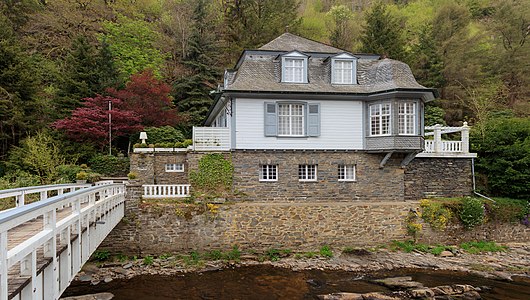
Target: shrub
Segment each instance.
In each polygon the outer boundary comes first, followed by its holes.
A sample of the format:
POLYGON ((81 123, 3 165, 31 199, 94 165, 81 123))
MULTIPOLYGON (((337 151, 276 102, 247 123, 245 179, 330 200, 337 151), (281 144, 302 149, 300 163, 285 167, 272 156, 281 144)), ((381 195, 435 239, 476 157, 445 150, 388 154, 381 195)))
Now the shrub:
POLYGON ((105 261, 109 259, 110 257, 110 252, 107 250, 97 250, 99 251, 95 251, 92 257, 96 260, 102 262, 100 261, 105 261))
POLYGON ((430 224, 433 229, 438 230, 444 230, 451 219, 453 215, 450 209, 446 208, 443 203, 437 201, 425 200, 420 201, 420 206, 423 211, 421 216, 423 220, 430 224))
POLYGON ((56 168, 58 179, 59 181, 74 182, 77 178, 77 174, 82 171, 84 170, 81 166, 73 165, 61 165, 56 168))
POLYGON ((87 182, 92 183, 93 183, 97 182, 101 180, 101 175, 97 173, 91 172, 89 172, 87 178, 87 182))
POLYGON ((485 222, 484 219, 485 214, 484 205, 481 199, 475 198, 464 198, 461 209, 459 213, 460 220, 461 220, 465 228, 470 229, 485 222))
POLYGON ((225 256, 226 259, 229 260, 233 260, 237 261, 239 260, 241 255, 241 251, 239 250, 238 246, 234 245, 231 251, 228 251, 225 256))
POLYGON ((87 180, 88 178, 88 173, 84 171, 81 171, 76 174, 76 180, 87 180))
POLYGON ((99 154, 90 159, 89 163, 93 171, 104 175, 105 176, 124 176, 128 173, 129 169, 129 159, 126 157, 120 157, 109 155, 103 155, 99 154))
POLYGON ((490 202, 486 202, 486 208, 489 213, 489 217, 494 221, 503 222, 517 222, 523 220, 526 215, 530 213, 530 203, 526 200, 515 199, 501 198, 496 198, 494 203, 490 202))
MULTIPOLYGON (((147 134, 148 139, 147 140, 148 142, 153 144, 162 143, 169 143, 173 144, 177 142, 182 142, 185 138, 181 131, 173 127, 169 126, 163 126, 161 127, 150 127, 143 129, 147 134)), ((133 137, 137 140, 139 135, 133 137)))
POLYGON ((144 256, 143 263, 146 265, 152 265, 154 262, 154 258, 151 256, 146 256, 145 258, 144 256))
POLYGON ((129 180, 133 180, 137 178, 138 176, 139 175, 135 172, 129 172, 127 176, 129 180))

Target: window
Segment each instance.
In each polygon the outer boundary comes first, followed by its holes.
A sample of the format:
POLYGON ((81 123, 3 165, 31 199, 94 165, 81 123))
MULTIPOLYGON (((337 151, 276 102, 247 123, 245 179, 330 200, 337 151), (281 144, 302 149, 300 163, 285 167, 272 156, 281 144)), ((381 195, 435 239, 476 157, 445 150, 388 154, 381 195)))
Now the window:
POLYGON ((305 58, 285 58, 283 61, 284 65, 283 66, 283 82, 301 83, 305 82, 305 58))
POLYGON ((341 181, 354 181, 356 180, 356 176, 355 172, 356 170, 355 165, 339 165, 338 168, 338 180, 341 181))
POLYGON ((165 171, 168 172, 184 172, 184 164, 182 163, 177 163, 175 164, 165 164, 165 171))
POLYGON ((299 176, 299 181, 317 181, 317 165, 312 164, 314 165, 299 165, 299 171, 298 178, 299 176))
POLYGON ((260 165, 259 180, 260 181, 277 181, 278 179, 277 165, 260 165))
POLYGON ((336 84, 352 84, 353 82, 353 61, 351 60, 333 60, 333 71, 332 78, 333 78, 332 82, 336 84))
POLYGON ((278 136, 304 136, 304 111, 305 106, 302 104, 278 104, 278 136))
POLYGON ((390 103, 383 103, 381 104, 374 104, 369 106, 370 116, 370 135, 372 136, 385 135, 389 135, 391 132, 391 107, 390 103))
POLYGON ((406 135, 412 135, 416 134, 416 107, 415 103, 411 102, 400 102, 398 108, 398 120, 399 134, 406 135))

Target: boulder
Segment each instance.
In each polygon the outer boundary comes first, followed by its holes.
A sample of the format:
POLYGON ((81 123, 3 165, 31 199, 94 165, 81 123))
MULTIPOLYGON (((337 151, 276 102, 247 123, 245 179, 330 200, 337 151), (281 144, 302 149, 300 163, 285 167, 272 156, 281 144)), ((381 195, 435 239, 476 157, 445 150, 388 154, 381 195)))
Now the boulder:
POLYGON ((422 288, 423 284, 418 282, 412 281, 412 277, 408 276, 404 276, 402 277, 395 277, 380 279, 373 280, 373 282, 383 285, 391 289, 401 289, 422 288))
POLYGON ((318 299, 325 300, 364 300, 363 295, 355 293, 348 293, 342 292, 340 293, 336 293, 325 295, 320 295, 319 294, 318 299))

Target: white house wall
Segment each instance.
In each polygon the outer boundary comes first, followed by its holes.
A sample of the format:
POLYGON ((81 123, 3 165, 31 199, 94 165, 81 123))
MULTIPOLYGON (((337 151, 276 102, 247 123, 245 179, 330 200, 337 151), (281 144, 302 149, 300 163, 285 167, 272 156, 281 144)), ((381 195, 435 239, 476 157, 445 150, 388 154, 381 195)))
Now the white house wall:
POLYGON ((264 134, 264 112, 265 102, 270 102, 275 101, 270 99, 265 100, 259 99, 237 98, 236 101, 237 112, 235 115, 235 131, 236 149, 316 149, 359 150, 363 148, 363 103, 360 101, 336 101, 324 100, 320 101, 314 100, 304 101, 308 103, 319 103, 321 110, 320 121, 321 119, 321 134, 317 137, 266 137, 264 134))

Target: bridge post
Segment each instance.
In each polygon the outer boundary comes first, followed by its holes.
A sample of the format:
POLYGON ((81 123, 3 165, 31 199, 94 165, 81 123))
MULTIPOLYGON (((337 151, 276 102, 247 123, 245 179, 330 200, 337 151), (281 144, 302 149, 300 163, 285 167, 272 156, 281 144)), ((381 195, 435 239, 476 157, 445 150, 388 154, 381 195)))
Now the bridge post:
POLYGON ((8 276, 7 255, 7 246, 8 248, 7 241, 8 243, 7 235, 7 231, 3 231, 5 232, 0 232, 0 300, 8 300, 8 276))
POLYGON ((51 258, 51 264, 46 267, 42 275, 43 277, 43 283, 45 288, 43 290, 43 300, 51 299, 55 299, 55 296, 59 294, 58 284, 59 276, 59 272, 57 264, 57 259, 56 255, 57 251, 57 247, 56 222, 57 224, 56 210, 54 209, 49 212, 45 214, 43 219, 44 223, 44 230, 51 230, 53 234, 52 238, 44 245, 44 258, 51 258))

